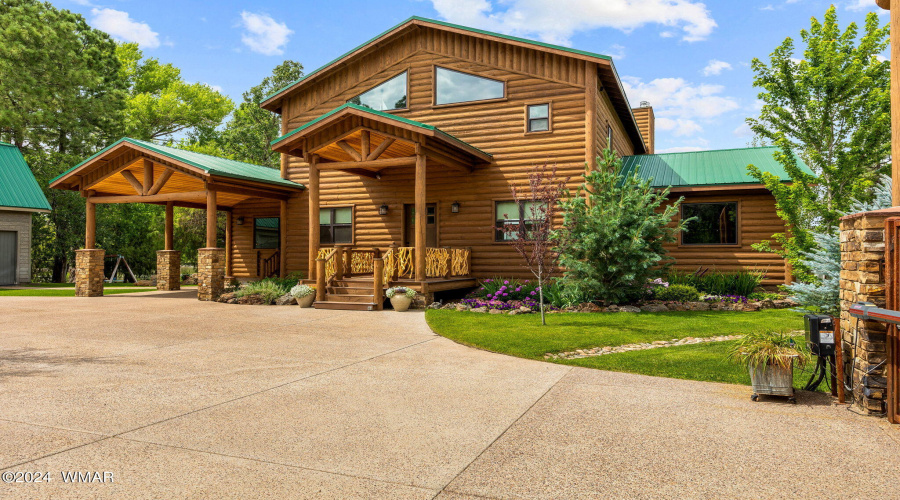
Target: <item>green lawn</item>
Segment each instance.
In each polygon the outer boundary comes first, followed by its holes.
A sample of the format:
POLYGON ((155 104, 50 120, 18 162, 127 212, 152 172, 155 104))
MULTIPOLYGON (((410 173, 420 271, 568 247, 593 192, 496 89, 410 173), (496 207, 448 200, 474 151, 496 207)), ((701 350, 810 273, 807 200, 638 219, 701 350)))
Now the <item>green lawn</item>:
MULTIPOLYGON (((428 310, 425 318, 436 333, 466 345, 525 358, 544 360, 544 354, 601 346, 612 346, 689 337, 704 337, 744 333, 763 329, 798 330, 803 328, 802 314, 788 310, 766 310, 758 312, 724 312, 612 313, 608 314, 574 313, 547 315, 548 326, 541 326, 538 314, 512 316, 483 314, 448 310, 428 310)), ((665 377, 750 385, 746 368, 727 362, 726 357, 730 342, 715 342, 629 352, 569 360, 551 360, 556 363, 665 377)), ((795 369, 795 387, 802 387, 810 375, 795 369)))
MULTIPOLYGON (((75 297, 75 292, 74 288, 58 289, 4 289, 0 288, 0 297, 7 296, 39 296, 62 297, 75 297)), ((112 289, 104 289, 104 295, 110 295, 128 293, 135 293, 140 292, 155 291, 156 287, 144 287, 140 288, 132 287, 134 288, 112 289)))

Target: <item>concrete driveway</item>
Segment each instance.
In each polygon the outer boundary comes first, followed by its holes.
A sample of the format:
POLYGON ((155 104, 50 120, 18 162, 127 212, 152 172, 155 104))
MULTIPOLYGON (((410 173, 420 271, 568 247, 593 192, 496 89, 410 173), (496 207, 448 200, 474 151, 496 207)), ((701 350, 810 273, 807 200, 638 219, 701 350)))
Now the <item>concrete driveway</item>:
POLYGON ((421 313, 369 313, 200 303, 192 291, 130 294, 91 299, 0 297, 0 470, 50 473, 49 484, 0 484, 0 497, 7 498, 539 498, 661 498, 896 497, 900 476, 900 432, 878 419, 858 416, 824 398, 802 396, 798 405, 749 402, 749 388, 603 372, 524 360, 463 347, 430 332, 421 313), (62 471, 112 472, 114 482, 64 483, 62 471))

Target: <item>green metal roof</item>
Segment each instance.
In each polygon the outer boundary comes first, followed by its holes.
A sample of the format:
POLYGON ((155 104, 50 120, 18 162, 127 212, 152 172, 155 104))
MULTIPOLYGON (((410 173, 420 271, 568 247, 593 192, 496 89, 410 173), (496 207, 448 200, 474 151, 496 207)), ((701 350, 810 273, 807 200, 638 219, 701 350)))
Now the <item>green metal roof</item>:
MULTIPOLYGON (((748 173, 747 166, 751 164, 763 171, 779 176, 782 181, 791 181, 781 164, 776 161, 773 155, 778 149, 773 146, 763 147, 715 150, 691 152, 627 156, 623 158, 623 175, 631 175, 639 165, 638 173, 643 179, 652 178, 653 188, 725 185, 758 184, 760 182, 748 173)), ((808 173, 813 174, 809 167, 798 158, 798 166, 808 173)))
POLYGON ((11 144, 0 142, 0 208, 33 209, 39 211, 50 211, 51 207, 23 156, 17 147, 11 144))
POLYGON ((198 168, 212 175, 249 180, 270 184, 289 187, 304 187, 300 184, 281 178, 279 170, 266 167, 218 157, 161 145, 145 141, 124 137, 53 179, 51 184, 123 142, 142 147, 159 154, 198 168))
POLYGON ((467 147, 480 152, 490 157, 491 155, 472 145, 450 134, 445 132, 434 126, 363 106, 348 102, 318 117, 271 141, 269 145, 273 145, 298 133, 308 128, 345 109, 353 109, 371 114, 409 125, 439 134, 443 136, 450 141, 459 143, 467 147))
POLYGON ((354 48, 322 66, 285 86, 263 99, 263 102, 267 101, 300 82, 316 74, 360 49, 402 26, 413 21, 421 21, 479 34, 491 36, 513 41, 525 43, 539 47, 553 49, 590 57, 607 60, 611 60, 610 56, 600 54, 542 42, 459 25, 417 16, 413 16, 407 19, 354 48))

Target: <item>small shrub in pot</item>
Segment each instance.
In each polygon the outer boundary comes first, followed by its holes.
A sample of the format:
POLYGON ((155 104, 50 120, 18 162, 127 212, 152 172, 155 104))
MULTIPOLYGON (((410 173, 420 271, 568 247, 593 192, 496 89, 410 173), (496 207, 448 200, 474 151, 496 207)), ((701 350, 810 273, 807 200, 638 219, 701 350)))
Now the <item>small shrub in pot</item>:
POLYGON ((304 284, 300 284, 291 288, 290 293, 297 301, 300 306, 304 308, 310 307, 315 300, 316 291, 314 287, 304 284))
POLYGON ((402 312, 408 310, 413 300, 416 296, 416 291, 407 287, 392 287, 387 290, 385 294, 390 300, 393 308, 397 311, 402 312))

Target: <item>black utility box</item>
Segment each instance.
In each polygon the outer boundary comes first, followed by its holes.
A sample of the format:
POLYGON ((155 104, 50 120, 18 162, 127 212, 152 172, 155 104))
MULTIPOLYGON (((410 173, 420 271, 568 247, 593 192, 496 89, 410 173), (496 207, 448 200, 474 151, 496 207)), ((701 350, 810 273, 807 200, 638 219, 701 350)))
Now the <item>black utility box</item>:
POLYGON ((818 356, 833 356, 835 353, 835 340, 834 321, 831 316, 825 315, 808 314, 804 316, 806 340, 810 347, 812 354, 818 356))

